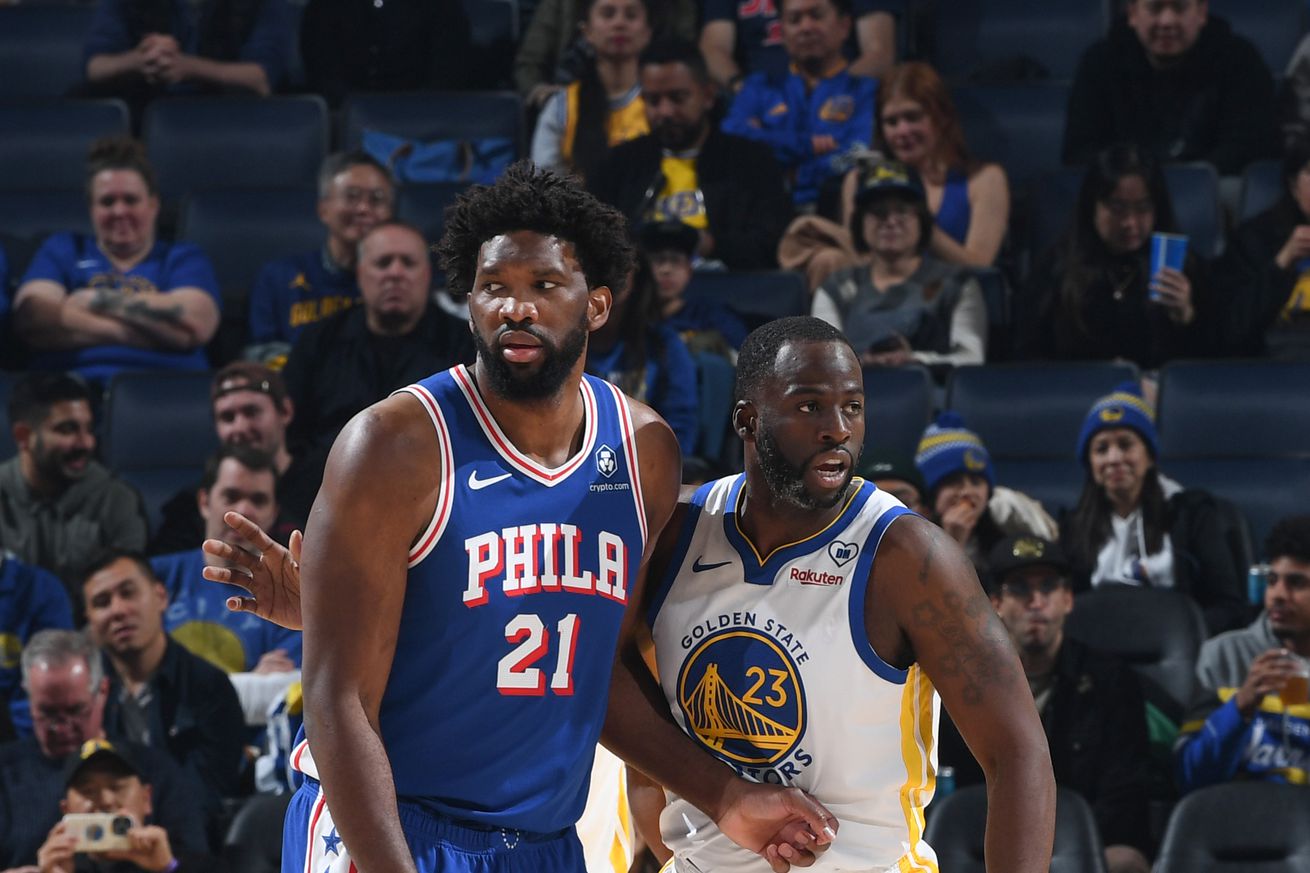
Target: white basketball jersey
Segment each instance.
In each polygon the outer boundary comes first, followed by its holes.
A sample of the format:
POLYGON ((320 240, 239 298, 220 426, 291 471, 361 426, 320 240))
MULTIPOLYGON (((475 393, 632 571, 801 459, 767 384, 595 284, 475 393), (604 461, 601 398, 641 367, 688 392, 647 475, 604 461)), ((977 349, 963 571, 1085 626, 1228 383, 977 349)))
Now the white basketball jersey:
MULTIPOLYGON (((819 533, 761 557, 739 529, 737 512, 745 479, 740 475, 709 483, 698 490, 686 517, 671 567, 655 594, 650 613, 661 684, 676 721, 699 744, 751 780, 796 785, 812 794, 841 820, 837 839, 812 869, 824 871, 937 871, 936 855, 923 840, 923 811, 934 790, 939 699, 917 664, 904 671, 888 666, 874 651, 866 634, 865 603, 872 561, 882 535, 894 519, 908 512, 899 501, 858 477, 840 517, 819 533)), ((768 872, 767 862, 730 842, 702 812, 674 795, 661 816, 661 831, 681 873, 768 872)))

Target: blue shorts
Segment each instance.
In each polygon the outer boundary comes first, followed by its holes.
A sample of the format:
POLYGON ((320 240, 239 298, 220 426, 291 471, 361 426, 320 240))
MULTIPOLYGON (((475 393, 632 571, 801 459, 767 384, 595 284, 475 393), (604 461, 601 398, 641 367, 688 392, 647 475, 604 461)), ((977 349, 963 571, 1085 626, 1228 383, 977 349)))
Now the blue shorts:
MULTIPOLYGON (((412 803, 403 801, 399 805, 399 820, 419 873, 586 873, 582 847, 573 828, 549 834, 538 834, 453 821, 412 803)), ((290 802, 285 822, 281 873, 357 873, 347 849, 338 835, 317 781, 307 777, 290 802)))

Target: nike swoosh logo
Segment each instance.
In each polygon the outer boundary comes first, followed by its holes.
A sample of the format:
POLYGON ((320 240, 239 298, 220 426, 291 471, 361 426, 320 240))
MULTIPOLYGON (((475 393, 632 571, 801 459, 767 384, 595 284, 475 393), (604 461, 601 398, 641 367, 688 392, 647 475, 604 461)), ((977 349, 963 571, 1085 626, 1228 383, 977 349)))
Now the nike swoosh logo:
POLYGON ((470 490, 480 490, 511 477, 512 473, 506 473, 496 476, 484 479, 479 479, 476 470, 471 472, 467 483, 470 490))
POLYGON ((731 560, 707 564, 702 562, 700 555, 694 561, 692 569, 694 573, 699 573, 719 568, 732 562, 731 560))

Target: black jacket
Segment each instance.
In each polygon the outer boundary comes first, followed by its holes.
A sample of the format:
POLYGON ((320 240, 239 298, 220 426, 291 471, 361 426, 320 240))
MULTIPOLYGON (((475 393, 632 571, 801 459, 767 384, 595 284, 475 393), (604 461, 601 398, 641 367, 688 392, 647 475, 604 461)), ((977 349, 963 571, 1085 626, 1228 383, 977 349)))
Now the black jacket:
MULTIPOLYGON (((734 270, 777 269, 777 244, 792 216, 792 203, 783 186, 783 173, 767 146, 711 128, 695 162, 698 184, 704 195, 706 215, 716 248, 711 255, 734 270)), ((645 212, 664 183, 660 168, 663 151, 657 137, 651 133, 612 148, 600 169, 594 174, 589 186, 597 197, 623 211, 634 231, 641 223, 645 212)))
MULTIPOLYGON (((1097 653, 1066 637, 1062 643, 1055 670, 1054 685, 1042 719, 1050 750, 1056 783, 1080 793, 1091 806, 1104 843, 1134 846, 1151 856, 1151 840, 1148 824, 1148 774, 1151 764, 1144 700, 1136 675, 1118 660, 1097 653)), ((947 713, 943 711, 940 726, 939 766, 953 766, 957 786, 983 783, 984 775, 947 713)))
POLYGON ((1286 196, 1274 206, 1240 225, 1231 237, 1218 267, 1216 284, 1231 303, 1232 317, 1228 322, 1226 341, 1230 353, 1241 356, 1264 356, 1270 352, 1271 337, 1278 346, 1278 339, 1294 332, 1302 335, 1304 344, 1310 347, 1310 327, 1302 319, 1295 325, 1279 322, 1279 317, 1303 272, 1295 264, 1288 270, 1280 268, 1274 259, 1296 227, 1310 222, 1286 196))
POLYGON ((1234 33, 1226 22, 1211 15, 1194 45, 1176 65, 1163 70, 1153 67, 1135 32, 1120 18, 1106 37, 1086 50, 1076 72, 1068 105, 1063 150, 1065 163, 1085 163, 1100 150, 1116 142, 1133 142, 1165 161, 1209 161, 1224 175, 1235 174, 1254 159, 1272 156, 1278 145, 1274 83, 1271 75, 1252 43, 1234 33))

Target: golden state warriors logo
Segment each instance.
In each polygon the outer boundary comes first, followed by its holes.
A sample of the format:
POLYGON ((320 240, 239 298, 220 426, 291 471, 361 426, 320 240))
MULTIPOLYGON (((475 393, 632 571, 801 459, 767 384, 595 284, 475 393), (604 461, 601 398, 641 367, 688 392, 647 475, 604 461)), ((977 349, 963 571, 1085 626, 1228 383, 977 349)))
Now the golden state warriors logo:
POLYGON ((1122 419, 1125 414, 1124 408, 1119 406, 1110 406, 1101 410, 1098 417, 1102 422, 1116 422, 1122 419))
POLYGON ((985 470, 987 466, 987 461, 976 453, 973 449, 966 449, 963 455, 963 462, 966 469, 975 472, 985 470))
POLYGON ((798 743, 805 729, 804 695, 798 671, 789 654, 773 638, 750 628, 734 628, 709 636, 695 648, 683 663, 678 684, 678 699, 688 730, 712 752, 729 761, 751 766, 768 765, 783 760, 798 743))

